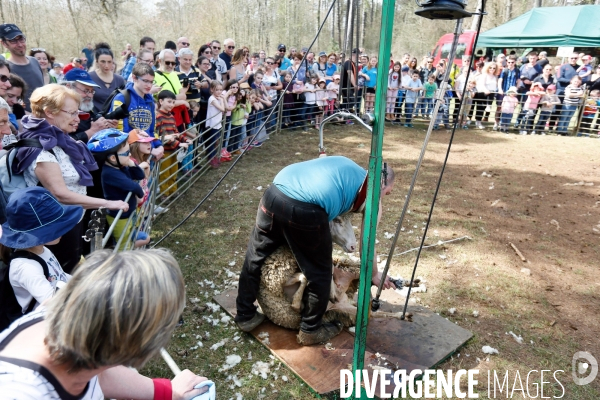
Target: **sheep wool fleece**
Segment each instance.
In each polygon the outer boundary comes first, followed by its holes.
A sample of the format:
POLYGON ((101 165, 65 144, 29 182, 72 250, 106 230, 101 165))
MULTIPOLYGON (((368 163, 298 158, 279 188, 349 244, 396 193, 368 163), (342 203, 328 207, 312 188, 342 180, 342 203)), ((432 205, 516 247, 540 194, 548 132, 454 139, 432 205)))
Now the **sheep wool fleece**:
POLYGON ((266 259, 282 245, 287 243, 308 283, 302 299, 304 306, 301 317, 300 329, 309 333, 320 328, 327 307, 332 276, 332 242, 329 221, 350 209, 366 176, 366 171, 352 161, 344 157, 327 157, 287 166, 276 176, 274 183, 265 192, 258 208, 256 222, 251 234, 243 267, 240 276, 236 301, 237 311, 236 322, 247 322, 257 313, 254 304, 257 298, 261 280, 261 270, 266 259), (305 200, 298 199, 293 195, 302 193, 307 196, 305 200), (330 193, 328 203, 322 203, 324 194, 330 193), (286 184, 284 188, 276 183, 285 180, 286 184), (336 199, 340 204, 333 204, 330 199, 336 199), (345 173, 345 169, 357 172, 345 173))

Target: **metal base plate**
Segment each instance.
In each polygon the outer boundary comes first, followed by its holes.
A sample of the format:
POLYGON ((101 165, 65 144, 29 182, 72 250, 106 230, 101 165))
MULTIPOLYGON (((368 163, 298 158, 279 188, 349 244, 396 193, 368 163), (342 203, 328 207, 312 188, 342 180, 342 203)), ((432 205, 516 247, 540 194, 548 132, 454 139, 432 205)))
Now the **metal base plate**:
MULTIPOLYGON (((412 370, 433 368, 452 354, 473 336, 470 332, 421 306, 409 306, 408 311, 413 314, 412 322, 389 318, 376 318, 372 315, 369 321, 365 359, 365 368, 373 369, 368 365, 393 369, 405 369, 408 375, 412 370)), ((267 320, 250 333, 256 337, 263 331, 269 334, 269 344, 265 346, 282 362, 287 366, 316 393, 326 398, 337 398, 340 388, 340 369, 352 369, 354 336, 346 330, 331 340, 331 346, 335 350, 327 350, 324 345, 300 346, 296 340, 297 332, 277 326, 267 320)), ((389 290, 382 293, 380 311, 401 312, 404 298, 389 290)), ((233 317, 236 313, 235 301, 237 294, 237 288, 213 297, 233 317)), ((392 393, 394 388, 390 385, 387 392, 392 393)), ((375 393, 380 393, 378 387, 375 393)))

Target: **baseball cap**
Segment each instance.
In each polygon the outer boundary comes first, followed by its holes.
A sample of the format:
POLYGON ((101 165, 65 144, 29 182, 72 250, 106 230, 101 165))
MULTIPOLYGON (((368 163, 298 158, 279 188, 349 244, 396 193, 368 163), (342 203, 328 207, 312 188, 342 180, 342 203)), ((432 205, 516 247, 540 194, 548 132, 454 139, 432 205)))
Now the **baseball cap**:
POLYGON ((0 26, 0 37, 3 39, 11 40, 18 36, 24 36, 23 32, 14 24, 3 24, 1 25, 0 26))
POLYGON ((511 86, 507 91, 507 93, 517 93, 517 89, 516 86, 511 86))
POLYGON ((327 56, 327 53, 323 51, 322 50, 319 54, 319 57, 323 56, 327 56))
POLYGON ((64 78, 65 81, 78 82, 88 86, 101 87, 95 83, 91 78, 87 71, 75 68, 67 72, 64 78))
POLYGON ((240 84, 240 89, 251 89, 251 86, 246 82, 244 82, 240 84))
POLYGON ((127 142, 130 144, 137 142, 146 143, 154 141, 155 139, 154 137, 150 137, 147 133, 141 130, 137 129, 134 129, 129 132, 129 138, 128 136, 127 142))
POLYGON ((409 71, 410 69, 409 67, 405 65, 405 67, 404 65, 401 69, 401 71, 409 71))
POLYGON ((286 45, 284 44, 279 44, 277 48, 278 50, 285 49, 286 49, 286 45))

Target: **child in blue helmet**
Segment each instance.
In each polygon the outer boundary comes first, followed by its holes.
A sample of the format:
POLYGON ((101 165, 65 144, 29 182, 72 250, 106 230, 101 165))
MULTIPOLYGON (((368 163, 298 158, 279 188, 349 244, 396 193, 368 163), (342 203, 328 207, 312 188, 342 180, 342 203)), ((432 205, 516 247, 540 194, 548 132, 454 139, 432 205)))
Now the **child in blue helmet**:
MULTIPOLYGON (((122 213, 112 233, 117 243, 121 235, 126 234, 118 249, 124 250, 127 239, 130 234, 133 223, 129 223, 126 230, 127 221, 139 202, 143 201, 144 193, 142 188, 137 181, 144 180, 145 172, 131 160, 129 145, 127 141, 129 134, 112 128, 100 131, 90 138, 88 142, 88 148, 96 157, 100 156, 105 160, 101 175, 102 188, 106 200, 125 200, 129 192, 133 192, 129 200, 129 210, 122 213)), ((140 247, 149 243, 150 238, 147 233, 138 231, 135 238, 135 247, 140 247)), ((112 225, 118 212, 110 209, 107 216, 108 223, 112 225)))

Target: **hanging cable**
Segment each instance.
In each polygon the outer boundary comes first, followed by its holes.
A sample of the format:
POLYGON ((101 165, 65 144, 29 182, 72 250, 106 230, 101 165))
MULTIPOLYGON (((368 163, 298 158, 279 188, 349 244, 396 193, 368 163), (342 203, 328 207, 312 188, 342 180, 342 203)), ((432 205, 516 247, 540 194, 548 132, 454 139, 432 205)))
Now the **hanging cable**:
MULTIPOLYGON (((157 246, 183 225, 183 224, 189 220, 192 216, 206 201, 215 191, 241 159, 247 150, 247 148, 243 148, 242 152, 238 158, 234 161, 224 174, 204 197, 192 210, 188 215, 151 246, 153 248, 157 246)), ((304 65, 307 55, 311 50, 313 46, 320 34, 326 22, 330 15, 337 0, 333 0, 331 5, 315 36, 303 57, 300 65, 304 65)), ((250 138, 249 143, 252 143, 267 123, 277 108, 280 102, 283 101, 284 96, 280 96, 279 98, 272 107, 270 112, 257 130, 257 132, 250 138)), ((300 68, 293 73, 292 81, 296 78, 297 74, 300 70, 300 68)))
MULTIPOLYGON (((388 272, 397 241, 412 194, 429 139, 431 132, 431 126, 435 121, 441 102, 439 98, 435 105, 433 115, 417 164, 399 221, 397 227, 396 231, 384 269, 382 272, 382 279, 372 303, 371 307, 373 311, 377 311, 380 305, 379 300, 383 287, 384 282, 388 272)), ((457 122, 455 119, 447 152, 446 158, 442 167, 441 175, 437 183, 436 189, 427 221, 425 229, 411 278, 411 285, 414 280, 414 277, 428 228, 443 174, 456 129, 457 122)), ((454 60, 460 28, 462 25, 462 20, 457 21, 454 41, 449 59, 452 59, 452 63, 449 62, 449 67, 445 74, 443 85, 447 84, 450 75, 450 71, 454 60)), ((476 35, 471 54, 474 55, 481 27, 482 18, 480 18, 476 35)), ((481 17, 484 14, 485 0, 484 0, 478 13, 481 17)), ((464 97, 462 97, 457 106, 460 111, 464 97)), ((471 70, 469 66, 465 82, 467 83, 471 70)), ((403 318, 406 308, 410 294, 410 288, 404 309, 403 318)))
MULTIPOLYGON (((457 119, 455 119, 454 124, 448 146, 440 174, 437 183, 427 220, 414 265, 401 318, 404 321, 406 313, 413 283, 415 278, 416 271, 424 245, 433 212, 447 163, 451 149, 457 125, 457 119)), ((484 12, 486 0, 481 0, 481 8, 478 10, 479 18, 476 34, 471 53, 471 60, 472 60, 477 44, 481 28, 484 12)), ((462 106, 465 95, 460 98, 458 105, 459 113, 462 106)), ((467 84, 471 70, 470 65, 469 66, 465 80, 465 86, 467 84)))

